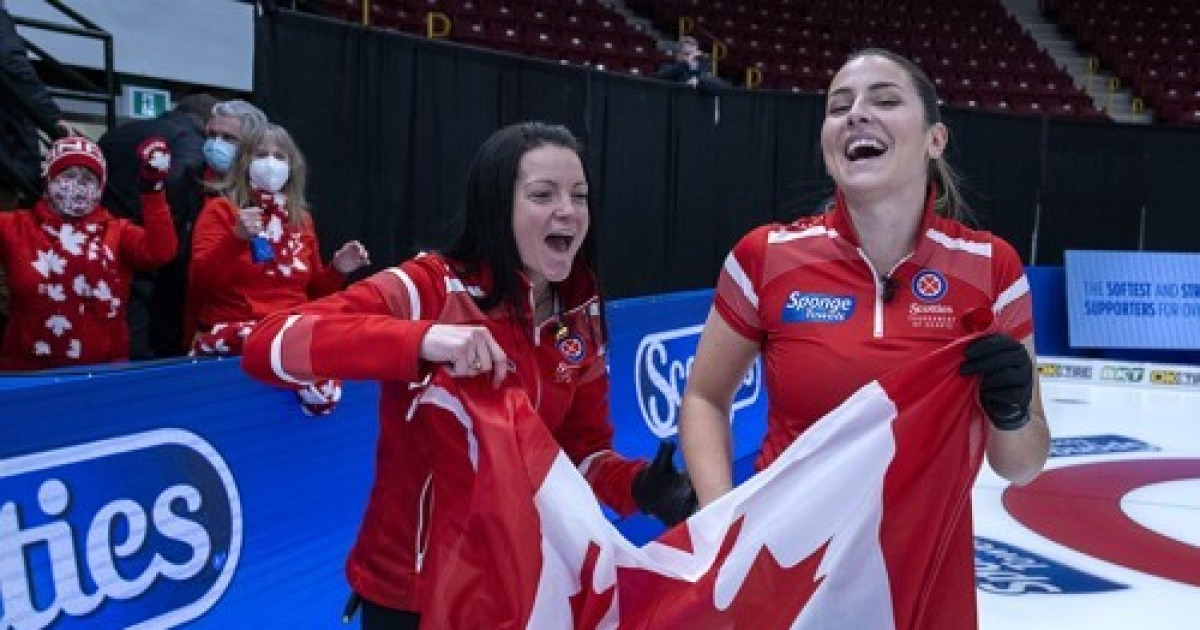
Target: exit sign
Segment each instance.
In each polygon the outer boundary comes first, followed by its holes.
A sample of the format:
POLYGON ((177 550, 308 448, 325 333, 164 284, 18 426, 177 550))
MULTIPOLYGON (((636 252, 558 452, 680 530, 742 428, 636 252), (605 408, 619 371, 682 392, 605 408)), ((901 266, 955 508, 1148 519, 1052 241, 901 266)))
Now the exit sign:
POLYGON ((123 89, 123 99, 125 106, 125 114, 131 118, 144 119, 154 118, 168 111, 171 105, 169 92, 165 90, 126 85, 123 89))

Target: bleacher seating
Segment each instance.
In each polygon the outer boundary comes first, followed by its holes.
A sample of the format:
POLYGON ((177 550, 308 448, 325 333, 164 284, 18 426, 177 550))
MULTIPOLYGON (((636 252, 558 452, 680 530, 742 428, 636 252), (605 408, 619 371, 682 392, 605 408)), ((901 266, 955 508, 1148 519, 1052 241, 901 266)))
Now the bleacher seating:
MULTIPOLYGON (((658 49, 655 38, 625 21, 624 17, 610 8, 592 0, 371 0, 369 25, 426 35, 426 17, 431 11, 445 14, 450 21, 449 39, 460 43, 642 76, 651 76, 665 57, 658 49)), ((329 13, 347 20, 360 21, 362 17, 362 0, 325 0, 329 13)))
POLYGON ((1045 0, 1044 11, 1064 32, 1073 37, 1081 49, 1095 56, 1103 68, 1110 70, 1152 109, 1158 123, 1200 125, 1200 75, 1196 71, 1200 66, 1200 4, 1192 0, 1045 0))
MULTIPOLYGON (((763 88, 821 93, 849 53, 868 46, 885 47, 915 60, 936 82, 944 104, 999 112, 1104 117, 1064 71, 1029 37, 996 0, 919 0, 891 3, 868 0, 626 0, 626 7, 650 19, 660 32, 674 34, 682 17, 691 19, 705 48, 719 40, 728 54, 718 64, 719 72, 737 86, 743 83, 747 67, 760 70, 763 88)), ((451 19, 450 39, 455 42, 649 77, 666 58, 654 37, 627 22, 620 13, 593 0, 370 0, 371 25, 421 34, 426 32, 425 14, 436 10, 451 19)), ((332 14, 350 20, 361 21, 361 0, 326 0, 332 14)))
POLYGON ((996 0, 920 0, 893 3, 864 0, 631 0, 626 4, 649 15, 660 30, 675 31, 681 18, 692 20, 703 42, 723 41, 730 49, 721 74, 737 83, 745 67, 756 67, 762 72, 764 88, 823 92, 834 72, 851 52, 870 46, 886 48, 915 60, 936 83, 945 105, 1016 113, 1103 117, 1065 71, 1055 65, 996 0))

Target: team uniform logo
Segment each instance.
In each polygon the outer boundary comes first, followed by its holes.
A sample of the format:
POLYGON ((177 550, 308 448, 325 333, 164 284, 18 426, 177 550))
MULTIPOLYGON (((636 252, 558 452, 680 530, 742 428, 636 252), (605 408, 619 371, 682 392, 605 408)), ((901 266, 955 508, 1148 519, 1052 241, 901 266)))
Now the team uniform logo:
POLYGON ((921 301, 928 303, 939 301, 945 296, 948 289, 948 283, 945 277, 939 272, 929 269, 925 269, 914 275, 911 285, 911 289, 914 296, 921 301))
POLYGON ((786 323, 839 323, 847 321, 854 313, 856 302, 856 297, 792 291, 784 306, 782 314, 782 321, 786 323))
POLYGON ((586 346, 582 337, 577 334, 566 336, 566 337, 557 342, 557 347, 567 361, 573 363, 577 363, 583 360, 586 355, 586 346))

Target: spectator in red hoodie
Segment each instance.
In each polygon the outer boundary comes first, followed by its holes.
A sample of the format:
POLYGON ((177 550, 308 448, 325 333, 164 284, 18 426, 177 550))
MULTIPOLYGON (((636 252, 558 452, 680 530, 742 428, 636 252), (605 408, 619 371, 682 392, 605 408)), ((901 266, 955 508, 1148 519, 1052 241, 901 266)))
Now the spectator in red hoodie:
POLYGON ((99 203, 107 173, 105 160, 98 146, 84 137, 74 136, 54 141, 44 164, 47 182, 44 196, 29 210, 0 213, 0 260, 8 270, 13 311, 0 348, 0 370, 30 370, 127 360, 129 353, 129 337, 124 318, 133 270, 150 270, 173 258, 178 245, 162 186, 170 165, 170 151, 162 138, 149 138, 136 148, 142 165, 139 174, 144 226, 115 217, 99 203))
MULTIPOLYGON (((313 223, 304 194, 306 175, 305 160, 285 128, 269 125, 243 140, 223 181, 215 187, 223 194, 208 199, 195 225, 189 280, 189 305, 195 309, 184 320, 193 324, 192 354, 240 356, 242 342, 260 319, 275 311, 292 308, 341 289, 346 276, 369 263, 368 252, 358 240, 344 243, 326 265, 322 260, 313 223)), ((307 412, 318 415, 328 412, 341 393, 335 382, 321 382, 298 391, 307 412)))

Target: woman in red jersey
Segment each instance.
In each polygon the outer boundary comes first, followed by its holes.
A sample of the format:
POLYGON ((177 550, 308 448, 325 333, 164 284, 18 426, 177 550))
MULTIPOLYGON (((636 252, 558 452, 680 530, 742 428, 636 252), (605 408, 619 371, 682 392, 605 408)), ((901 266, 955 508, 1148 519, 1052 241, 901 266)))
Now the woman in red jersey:
POLYGON ((576 139, 565 127, 533 122, 508 126, 494 133, 478 151, 468 170, 465 223, 457 241, 443 253, 419 255, 326 298, 270 316, 254 332, 245 344, 244 368, 255 377, 278 385, 302 383, 318 378, 370 379, 380 381, 380 431, 374 484, 356 543, 347 562, 347 579, 362 601, 364 629, 416 628, 420 620, 419 572, 436 536, 427 531, 435 509, 452 509, 454 497, 433 497, 432 466, 419 442, 421 418, 429 407, 417 407, 411 422, 405 419, 433 366, 442 363, 457 378, 489 374, 496 385, 514 371, 542 419, 602 502, 624 515, 639 510, 670 524, 681 521, 696 505, 689 481, 663 457, 653 464, 627 459, 612 451, 613 428, 609 419, 603 304, 593 266, 594 244, 590 230, 589 188, 576 139))
MULTIPOLYGON (((838 188, 831 211, 790 225, 766 225, 745 235, 726 259, 682 403, 680 433, 687 466, 703 506, 731 490, 730 400, 753 359, 762 355, 770 403, 766 434, 757 463, 760 469, 772 463, 800 434, 862 386, 892 370, 978 330, 976 316, 994 321, 995 332, 968 344, 960 373, 980 375, 979 401, 991 422, 986 432, 986 456, 993 469, 1012 482, 1026 483, 1041 471, 1048 455, 1049 435, 1032 365, 1034 352, 1031 298, 1021 262, 1012 246, 990 233, 971 230, 960 222, 963 207, 952 173, 943 156, 949 137, 932 83, 913 63, 888 51, 870 49, 854 54, 831 80, 820 139, 825 166, 838 188)), ((970 577, 970 521, 963 518, 943 575, 968 576, 944 585, 964 604, 942 614, 940 627, 974 628, 974 587, 970 577)))

